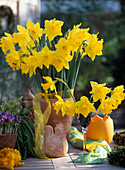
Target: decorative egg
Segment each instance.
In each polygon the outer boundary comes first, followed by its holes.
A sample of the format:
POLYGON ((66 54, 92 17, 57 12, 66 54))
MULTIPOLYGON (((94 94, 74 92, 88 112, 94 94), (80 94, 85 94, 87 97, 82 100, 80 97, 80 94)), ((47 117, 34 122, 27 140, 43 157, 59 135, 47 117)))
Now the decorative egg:
POLYGON ((89 125, 88 126, 87 137, 88 139, 97 140, 104 140, 109 144, 110 144, 113 138, 114 130, 114 126, 112 118, 109 116, 105 115, 104 118, 102 118, 97 115, 95 115, 92 119, 91 117, 91 121, 89 125))

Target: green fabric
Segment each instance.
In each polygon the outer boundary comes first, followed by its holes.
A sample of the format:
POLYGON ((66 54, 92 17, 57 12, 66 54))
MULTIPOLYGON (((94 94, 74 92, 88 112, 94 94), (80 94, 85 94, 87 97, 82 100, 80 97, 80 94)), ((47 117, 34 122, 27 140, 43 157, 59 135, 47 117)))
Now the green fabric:
POLYGON ((90 153, 82 153, 77 159, 73 160, 75 163, 79 163, 92 164, 104 163, 104 159, 99 157, 101 156, 98 154, 93 153, 89 152, 90 153))
MULTIPOLYGON (((100 146, 99 148, 101 149, 101 148, 104 148, 105 151, 109 153, 111 150, 110 146, 108 144, 106 141, 103 140, 90 140, 90 139, 88 139, 86 140, 86 144, 92 143, 92 142, 98 142, 98 143, 101 143, 107 145, 108 147, 105 146, 100 146)), ((75 140, 73 141, 72 145, 73 145, 73 147, 77 148, 77 149, 83 149, 83 141, 79 141, 79 142, 78 141, 75 141, 75 140)), ((75 137, 76 139, 77 137, 75 137)), ((96 148, 95 149, 96 150, 96 148)), ((74 138, 74 137, 73 137, 74 138)), ((81 139, 81 138, 80 138, 81 139)), ((70 143, 71 143, 71 142, 70 143)), ((99 150, 99 149, 98 150, 99 150)), ((102 150, 101 150, 102 151, 102 150)), ((99 152, 99 151, 98 152, 99 152)))
MULTIPOLYGON (((78 158, 74 160, 74 162, 85 163, 90 164, 88 163, 92 164, 99 163, 104 163, 104 158, 108 157, 107 156, 107 152, 108 154, 111 150, 111 149, 107 142, 103 140, 93 140, 87 139, 86 142, 87 144, 95 142, 101 143, 106 145, 109 147, 103 146, 101 146, 97 145, 94 150, 94 153, 88 152, 90 153, 85 153, 83 152, 78 158)), ((71 141, 74 138, 82 139, 83 140, 83 136, 75 132, 73 134, 72 132, 69 136, 69 141, 73 146, 74 147, 79 149, 83 149, 83 141, 77 141, 74 140, 72 144, 71 141)), ((78 131, 77 128, 76 128, 72 126, 71 127, 71 131, 76 130, 74 131, 78 131)))
MULTIPOLYGON (((71 140, 74 138, 84 139, 82 138, 84 137, 77 133, 73 133, 69 135, 69 141, 71 144, 71 140)), ((73 130, 78 131, 77 128, 76 128, 72 126, 71 127, 70 131, 75 131, 73 130)))

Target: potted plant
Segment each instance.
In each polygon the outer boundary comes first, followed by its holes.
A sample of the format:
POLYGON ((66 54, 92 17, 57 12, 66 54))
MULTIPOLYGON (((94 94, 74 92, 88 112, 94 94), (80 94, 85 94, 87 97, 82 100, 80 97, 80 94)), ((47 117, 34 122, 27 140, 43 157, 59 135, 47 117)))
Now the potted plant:
POLYGON ((0 149, 2 149, 6 147, 12 148, 16 148, 15 147, 17 136, 17 134, 18 128, 22 120, 22 117, 17 115, 13 115, 9 113, 4 112, 0 112, 0 149))
POLYGON ((0 110, 2 117, 0 120, 3 118, 4 120, 5 118, 4 123, 0 124, 2 127, 2 135, 0 135, 0 143, 3 139, 5 143, 0 145, 3 148, 8 146, 8 147, 17 149, 20 153, 22 159, 25 159, 31 157, 36 157, 36 155, 34 151, 35 141, 35 128, 33 122, 29 117, 29 114, 33 115, 31 114, 33 113, 29 110, 25 109, 22 108, 22 97, 18 98, 20 99, 12 100, 8 101, 1 104, 0 106, 0 110), (13 136, 15 138, 15 142, 13 138, 13 136), (5 138, 7 143, 6 145, 5 140, 5 138), (10 119, 11 116, 11 121, 10 119), (10 140, 7 139, 9 138, 10 140), (13 119, 13 123, 12 121, 13 119), (6 130, 6 134, 5 132, 6 130), (6 116, 7 115, 9 116, 6 116))
MULTIPOLYGON (((41 92, 34 98, 34 110, 36 122, 36 125, 38 121, 42 122, 41 123, 40 127, 36 126, 36 133, 39 134, 39 130, 44 128, 47 123, 55 127, 53 124, 55 118, 51 117, 51 113, 53 106, 51 99, 57 97, 54 95, 59 94, 62 98, 62 100, 66 98, 72 98, 69 92, 63 82, 55 80, 58 83, 54 84, 52 80, 56 77, 64 81, 72 91, 74 91, 77 78, 80 66, 81 61, 87 54, 93 62, 96 55, 102 55, 103 43, 103 39, 99 40, 98 38, 98 34, 92 34, 89 32, 89 28, 81 28, 81 23, 78 25, 74 25, 72 29, 67 31, 63 36, 61 29, 64 23, 65 22, 61 21, 54 19, 50 20, 46 20, 44 24, 44 28, 40 28, 40 23, 33 24, 31 21, 27 21, 26 28, 19 25, 17 27, 18 32, 14 32, 12 35, 7 33, 2 37, 0 41, 0 45, 6 57, 7 64, 14 70, 12 71, 21 70, 23 75, 29 73, 29 77, 34 75, 41 92), (45 98, 47 102, 47 106, 45 110, 43 108, 42 112, 44 111, 44 115, 41 116, 41 110, 37 107, 40 107, 36 100, 40 97, 45 98), (45 86, 42 84, 47 83, 45 86), (50 89, 47 89, 49 85, 50 89), (56 85, 56 91, 54 90, 56 85), (41 119, 45 121, 40 121, 41 119), (48 92, 48 94, 45 93, 48 92)), ((65 129, 68 124, 67 137, 69 132, 72 119, 68 113, 64 116, 61 115, 61 120, 67 118, 69 119, 68 123, 65 123, 65 129)), ((60 111, 59 113, 55 117, 60 119, 60 111)), ((44 131, 42 130, 42 135, 44 139, 44 131)), ((36 139, 38 141, 40 137, 39 135, 38 139, 36 134, 36 139)), ((42 140, 40 145, 44 145, 42 140)), ((41 104, 41 109, 43 106, 41 104)), ((36 149, 39 151, 39 148, 36 149)))

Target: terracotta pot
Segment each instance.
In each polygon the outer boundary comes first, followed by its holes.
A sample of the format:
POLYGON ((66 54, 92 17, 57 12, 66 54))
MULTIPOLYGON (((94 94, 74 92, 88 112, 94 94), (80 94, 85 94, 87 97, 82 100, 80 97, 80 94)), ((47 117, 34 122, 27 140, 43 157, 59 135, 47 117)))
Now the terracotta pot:
POLYGON ((105 115, 104 118, 102 118, 97 115, 95 116, 91 119, 90 125, 89 123, 88 127, 87 136, 88 139, 97 140, 104 140, 109 144, 110 144, 113 138, 114 130, 114 126, 113 121, 110 116, 105 115))
MULTIPOLYGON (((63 125, 64 129, 64 133, 66 133, 66 139, 67 137, 67 140, 69 135, 72 122, 72 117, 67 116, 69 115, 62 116, 62 114, 61 109, 57 115, 56 112, 53 107, 52 104, 56 102, 58 99, 49 99, 52 107, 51 110, 51 114, 48 121, 47 125, 49 125, 53 127, 54 130, 56 126, 56 125, 61 123, 63 125)), ((40 104, 42 112, 44 113, 45 109, 47 108, 48 104, 44 98, 41 98, 40 100, 40 104)), ((74 100, 71 98, 65 98, 64 101, 67 100, 74 100)))
POLYGON ((0 149, 2 149, 6 147, 11 148, 15 148, 16 141, 17 137, 17 133, 9 135, 0 135, 0 149))

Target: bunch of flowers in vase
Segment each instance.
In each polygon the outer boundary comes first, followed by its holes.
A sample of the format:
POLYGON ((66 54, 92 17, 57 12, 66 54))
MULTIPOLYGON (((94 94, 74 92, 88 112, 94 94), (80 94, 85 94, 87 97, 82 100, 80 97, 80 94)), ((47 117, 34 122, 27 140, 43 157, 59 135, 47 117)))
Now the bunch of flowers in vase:
MULTIPOLYGON (((60 99, 56 102, 59 103, 60 101, 60 105, 56 106, 57 114, 59 109, 61 109, 63 115, 74 116, 74 111, 69 112, 69 108, 65 110, 65 114, 62 108, 63 107, 62 102, 63 98, 73 97, 73 91, 74 91, 78 75, 81 61, 86 56, 90 57, 93 62, 96 56, 102 55, 103 45, 103 39, 99 40, 98 38, 98 34, 92 34, 89 32, 90 28, 81 28, 81 23, 78 25, 74 25, 72 29, 68 30, 63 36, 62 31, 62 27, 64 23, 63 21, 57 20, 55 18, 51 20, 45 20, 44 24, 44 28, 41 28, 39 23, 34 24, 30 21, 26 21, 26 27, 24 27, 17 25, 18 32, 14 32, 12 35, 7 33, 0 39, 0 45, 5 55, 6 61, 13 71, 21 70, 22 74, 29 74, 29 78, 34 75, 35 77, 42 96, 46 98, 49 104, 48 98, 55 98, 60 99), (71 89, 72 93, 69 93, 71 89), (63 83, 65 81, 66 85, 63 83)), ((39 134, 40 128, 44 129, 44 125, 46 125, 50 113, 42 114, 37 103, 37 95, 34 99, 34 110, 37 128, 36 133, 36 141, 42 140, 38 145, 37 150, 39 153, 40 145, 44 145, 43 144, 44 131, 42 129, 42 134, 39 134), (39 125, 37 124, 39 119, 39 125)), ((84 96, 79 104, 80 105, 85 102, 89 104, 88 100, 84 96)), ((90 104, 91 111, 95 111, 94 107, 90 104)), ((69 102, 65 102, 70 106, 70 100, 69 102)), ((48 107, 49 112, 51 112, 51 108, 48 107)), ((87 116, 86 113, 83 115, 87 116)))

